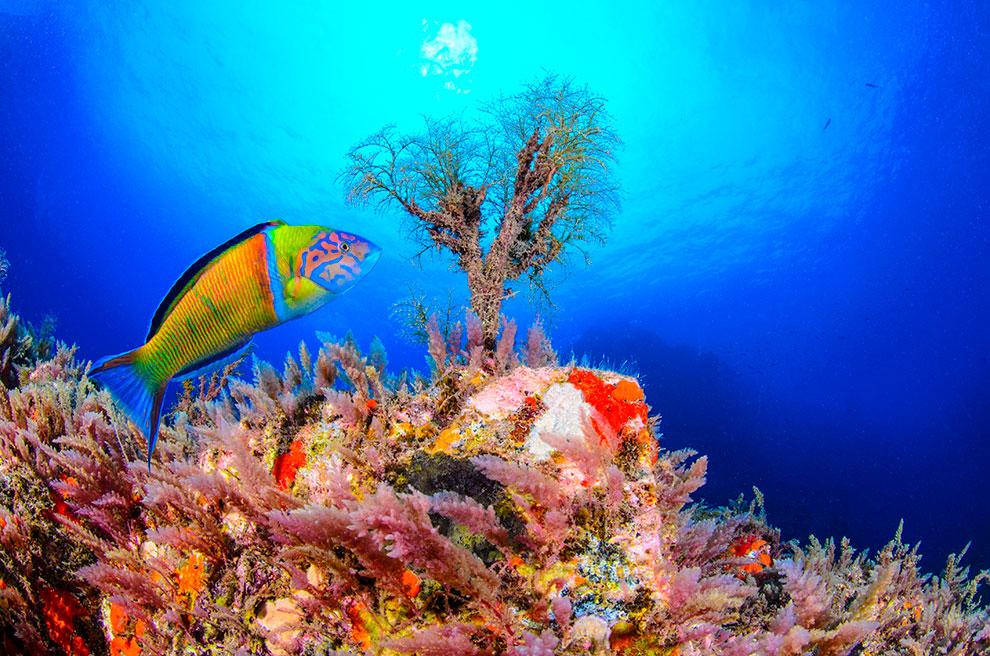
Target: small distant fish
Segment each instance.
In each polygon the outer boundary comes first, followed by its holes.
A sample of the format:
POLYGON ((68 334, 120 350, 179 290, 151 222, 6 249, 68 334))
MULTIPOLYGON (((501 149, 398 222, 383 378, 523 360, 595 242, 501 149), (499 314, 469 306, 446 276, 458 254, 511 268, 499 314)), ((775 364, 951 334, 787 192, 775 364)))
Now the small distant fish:
POLYGON ((832 120, 829 116, 822 129, 822 133, 823 132, 828 129, 828 128, 831 124, 832 120))
POLYGON ((270 221, 250 228, 201 257, 177 281, 161 303, 152 320, 146 343, 133 351, 99 360, 91 373, 108 388, 147 438, 149 471, 157 437, 162 401, 168 381, 192 378, 240 357, 247 349, 252 335, 314 311, 351 287, 368 273, 380 257, 380 247, 357 235, 320 226, 290 226, 281 221, 270 221))
POLYGON ((866 82, 865 85, 866 87, 873 88, 879 88, 879 85, 871 82, 866 82))

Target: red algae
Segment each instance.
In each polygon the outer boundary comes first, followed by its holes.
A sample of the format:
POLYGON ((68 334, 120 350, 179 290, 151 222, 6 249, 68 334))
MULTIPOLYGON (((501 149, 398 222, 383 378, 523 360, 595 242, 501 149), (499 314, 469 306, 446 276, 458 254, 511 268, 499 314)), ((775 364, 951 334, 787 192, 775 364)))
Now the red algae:
POLYGON ((421 579, 412 571, 407 569, 402 573, 401 582, 403 590, 408 597, 415 597, 419 594, 421 587, 421 579))
POLYGON ((774 564, 769 552, 771 546, 766 540, 755 535, 748 534, 737 537, 730 546, 729 551, 730 555, 737 558, 746 559, 750 561, 736 566, 736 574, 741 578, 745 578, 746 574, 757 574, 774 564))
POLYGON ((111 656, 138 656, 141 652, 141 648, 136 637, 127 638, 120 636, 115 636, 110 643, 110 652, 111 656))
POLYGON ((125 609, 119 604, 115 603, 111 603, 109 617, 111 629, 118 634, 123 633, 126 629, 128 621, 128 616, 125 609))
POLYGON ((200 552, 193 552, 185 563, 176 572, 177 587, 176 594, 180 596, 187 596, 191 607, 195 603, 195 599, 205 586, 205 557, 200 552))
MULTIPOLYGON (((51 513, 67 517, 72 516, 63 494, 55 488, 51 488, 50 493, 52 498, 53 506, 51 513)), ((78 486, 78 482, 76 478, 71 476, 67 476, 63 474, 59 479, 64 483, 74 486, 78 486)))
POLYGON ((638 402, 643 401, 645 397, 642 388, 636 382, 626 379, 621 379, 615 386, 612 392, 612 397, 618 401, 631 402, 638 402))
POLYGON ((145 626, 143 620, 138 620, 132 623, 131 619, 122 605, 117 603, 110 603, 109 624, 114 635, 111 639, 109 647, 111 656, 137 656, 142 653, 142 648, 139 642, 145 631, 145 626))
POLYGON ((363 603, 357 602, 348 607, 346 614, 351 623, 350 637, 354 644, 358 645, 365 649, 369 649, 372 645, 371 636, 366 626, 365 617, 367 610, 363 603))
POLYGON ((69 656, 88 656, 89 650, 81 637, 75 634, 74 622, 77 618, 86 614, 79 602, 72 594, 66 591, 49 588, 43 588, 40 593, 45 624, 50 638, 56 644, 69 656))
POLYGON ((300 440, 294 440, 290 445, 290 450, 276 457, 272 470, 272 474, 275 479, 278 486, 284 490, 288 489, 293 485, 298 469, 306 465, 306 455, 300 440))
POLYGON ((624 379, 615 384, 607 383, 591 370, 576 368, 569 374, 568 381, 581 391, 586 401, 599 412, 613 431, 620 432, 630 420, 639 418, 645 427, 648 420, 649 408, 645 403, 642 389, 635 382, 624 379))

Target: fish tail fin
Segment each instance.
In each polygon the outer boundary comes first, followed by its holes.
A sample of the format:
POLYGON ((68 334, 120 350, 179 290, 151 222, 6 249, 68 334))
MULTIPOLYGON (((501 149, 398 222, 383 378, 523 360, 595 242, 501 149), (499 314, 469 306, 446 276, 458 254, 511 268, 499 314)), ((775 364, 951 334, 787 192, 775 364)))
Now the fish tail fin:
POLYGON ((92 377, 103 385, 124 408, 129 418, 143 433, 147 440, 149 473, 151 468, 151 460, 157 440, 161 409, 167 382, 156 381, 141 369, 138 365, 140 349, 102 359, 96 362, 90 373, 92 377))

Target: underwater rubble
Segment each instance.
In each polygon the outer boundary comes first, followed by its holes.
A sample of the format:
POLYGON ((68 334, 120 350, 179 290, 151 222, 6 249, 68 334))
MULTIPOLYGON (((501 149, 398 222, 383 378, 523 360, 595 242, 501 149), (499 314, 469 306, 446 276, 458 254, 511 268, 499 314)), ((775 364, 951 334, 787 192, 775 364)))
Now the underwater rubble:
POLYGON ((505 321, 495 350, 486 349, 477 318, 442 332, 434 320, 426 326, 432 373, 391 375, 379 343, 363 354, 352 340, 326 338, 315 355, 302 345, 280 370, 256 361, 247 380, 237 377, 236 365, 189 384, 165 421, 149 473, 144 440, 65 344, 39 351, 4 299, 0 301, 0 498, 0 650, 8 654, 415 654, 426 656, 597 654, 729 655, 978 654, 990 651, 990 615, 977 594, 988 573, 971 576, 954 556, 939 577, 921 572, 918 550, 897 537, 873 556, 844 541, 783 542, 763 514, 761 498, 716 509, 692 501, 705 481, 707 459, 690 451, 667 451, 658 443, 657 420, 634 376, 559 362, 538 323, 517 346, 515 323, 505 321))

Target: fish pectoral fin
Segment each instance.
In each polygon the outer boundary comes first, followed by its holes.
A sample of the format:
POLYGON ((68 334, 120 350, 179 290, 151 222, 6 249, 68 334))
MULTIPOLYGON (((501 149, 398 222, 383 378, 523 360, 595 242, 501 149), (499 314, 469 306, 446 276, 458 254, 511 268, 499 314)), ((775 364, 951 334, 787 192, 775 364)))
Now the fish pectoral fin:
POLYGON ((192 379, 220 369, 244 357, 250 352, 252 345, 251 338, 246 338, 237 342, 233 346, 210 357, 195 362, 182 369, 173 379, 179 381, 192 379))
POLYGON ((294 276, 287 280, 284 287, 286 305, 296 316, 314 309, 330 298, 330 292, 308 278, 303 276, 294 276))

